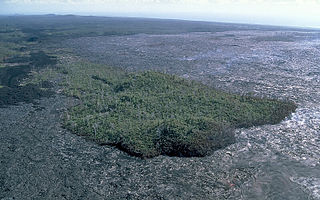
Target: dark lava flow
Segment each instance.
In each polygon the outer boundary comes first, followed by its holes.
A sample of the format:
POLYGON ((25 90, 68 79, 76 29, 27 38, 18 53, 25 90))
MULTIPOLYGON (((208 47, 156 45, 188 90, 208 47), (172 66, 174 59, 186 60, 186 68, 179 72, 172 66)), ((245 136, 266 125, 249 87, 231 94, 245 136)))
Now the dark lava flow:
MULTIPOLYGON (((293 100, 298 106, 296 112, 279 124, 253 127, 246 129, 238 129, 236 133, 236 143, 216 152, 211 156, 199 159, 158 158, 149 162, 162 161, 161 167, 169 166, 167 162, 176 162, 173 170, 178 173, 170 174, 163 171, 161 177, 166 177, 168 181, 164 183, 163 196, 169 199, 190 199, 191 195, 195 195, 196 199, 286 199, 291 200, 320 199, 320 73, 320 32, 288 31, 228 31, 219 33, 193 33, 170 35, 146 35, 142 34, 131 36, 107 37, 91 37, 69 40, 66 44, 69 48, 73 47, 76 52, 94 62, 123 67, 130 71, 143 70, 157 70, 179 75, 183 77, 197 80, 221 89, 237 93, 251 93, 264 97, 293 100), (234 187, 225 188, 225 192, 219 191, 221 181, 234 187), (199 161, 197 166, 190 166, 195 160, 199 161), (244 174, 234 174, 233 169, 244 174), (190 183, 181 188, 182 182, 190 183)), ((146 185, 141 180, 137 184, 146 185)), ((155 175, 154 181, 160 184, 155 175)), ((149 164, 142 167, 149 168, 149 164)))
POLYGON ((43 90, 40 88, 50 88, 51 86, 49 82, 45 81, 38 85, 34 84, 28 84, 20 87, 20 81, 27 77, 31 70, 34 69, 38 70, 49 65, 55 65, 57 61, 54 57, 49 56, 42 51, 30 53, 30 57, 15 57, 11 58, 6 61, 8 63, 28 63, 26 64, 21 64, 16 66, 12 66, 0 68, 0 83, 3 87, 0 90, 0 107, 7 105, 15 105, 20 102, 32 103, 34 99, 38 99, 42 97, 48 97, 52 95, 53 91, 43 90))
MULTIPOLYGON (((152 35, 139 35, 127 37, 91 38, 70 41, 79 51, 90 50, 83 55, 118 65, 132 67, 172 67, 173 72, 184 77, 202 80, 232 91, 255 92, 263 95, 280 98, 289 97, 297 102, 299 107, 292 117, 276 125, 268 125, 238 130, 236 143, 207 157, 199 158, 184 158, 161 156, 152 159, 144 160, 129 156, 116 148, 98 145, 61 128, 60 117, 72 101, 60 95, 55 95, 51 98, 43 98, 38 101, 39 105, 23 104, 0 109, 0 199, 157 199, 277 199, 281 200, 320 199, 320 90, 319 86, 320 40, 311 40, 312 33, 305 33, 301 40, 291 42, 281 41, 283 33, 279 31, 280 39, 274 39, 278 32, 256 32, 242 31, 210 34, 152 35), (259 43, 254 39, 261 35, 259 43)), ((288 36, 300 37, 300 33, 287 32, 288 36)))

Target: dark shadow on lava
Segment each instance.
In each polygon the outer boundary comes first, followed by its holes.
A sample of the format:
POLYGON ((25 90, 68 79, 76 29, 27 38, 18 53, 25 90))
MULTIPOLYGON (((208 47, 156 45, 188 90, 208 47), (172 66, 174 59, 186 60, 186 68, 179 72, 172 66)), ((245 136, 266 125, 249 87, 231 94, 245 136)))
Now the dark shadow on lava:
POLYGON ((16 105, 21 102, 30 103, 34 103, 34 99, 39 99, 42 97, 50 97, 55 93, 47 89, 53 86, 49 82, 45 81, 38 84, 28 84, 20 87, 20 81, 26 78, 32 69, 38 70, 45 67, 55 65, 57 61, 55 57, 49 56, 42 51, 30 53, 30 57, 14 57, 5 61, 8 63, 29 63, 15 66, 11 66, 0 68, 0 84, 3 88, 0 88, 0 108, 9 105, 16 105), (47 88, 46 90, 42 88, 47 88))

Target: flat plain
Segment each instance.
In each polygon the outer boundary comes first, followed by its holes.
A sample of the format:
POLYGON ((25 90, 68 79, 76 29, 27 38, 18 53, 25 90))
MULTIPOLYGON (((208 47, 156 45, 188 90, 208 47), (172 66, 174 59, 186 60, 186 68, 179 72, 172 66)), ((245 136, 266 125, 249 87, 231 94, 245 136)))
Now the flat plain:
POLYGON ((278 199, 301 199, 301 196, 286 196, 290 193, 294 194, 294 187, 302 188, 310 194, 309 198, 320 198, 319 188, 320 184, 318 175, 306 175, 315 170, 319 174, 320 153, 319 142, 320 106, 319 64, 320 42, 318 32, 298 31, 262 31, 256 30, 246 31, 229 31, 214 33, 189 33, 170 35, 149 35, 141 34, 132 36, 83 38, 81 39, 69 40, 68 44, 75 47, 76 51, 91 61, 124 67, 129 70, 156 70, 176 74, 182 77, 194 79, 223 90, 241 94, 252 94, 262 97, 268 97, 293 100, 299 105, 296 113, 290 118, 277 125, 269 125, 247 129, 240 129, 237 136, 238 143, 222 151, 230 151, 233 157, 229 162, 235 163, 236 160, 247 169, 251 166, 261 166, 259 173, 255 174, 255 181, 247 186, 249 191, 245 198, 261 198, 265 196, 278 199), (280 184, 286 184, 286 191, 282 191, 280 184), (292 186, 296 184, 300 186, 292 186))
MULTIPOLYGON (((81 32, 75 36, 72 28, 66 29, 67 17, 81 24, 84 18, 69 15, 62 20, 54 16, 47 16, 39 20, 27 19, 37 25, 35 30, 42 30, 35 33, 28 29, 21 31, 28 36, 37 35, 25 39, 42 40, 41 42, 27 46, 33 50, 40 48, 53 55, 63 56, 61 61, 71 62, 75 56, 93 62, 122 68, 128 71, 156 70, 198 81, 210 86, 229 92, 294 101, 298 106, 297 111, 279 124, 237 129, 235 143, 208 156, 187 158, 160 156, 145 160, 130 156, 114 147, 101 146, 83 137, 77 136, 62 128, 62 116, 66 109, 75 103, 75 100, 61 95, 59 86, 60 76, 54 76, 49 80, 53 85, 52 90, 57 93, 49 97, 43 97, 32 104, 28 101, 17 105, 0 108, 1 134, 0 198, 5 199, 175 199, 320 199, 320 83, 320 33, 315 30, 260 26, 174 21, 160 20, 143 22, 128 20, 126 35, 122 28, 115 31, 107 31, 115 21, 105 18, 88 18, 90 26, 95 27, 95 23, 104 25, 86 32, 81 32), (56 36, 61 42, 51 42, 48 32, 56 36), (150 24, 137 32, 138 24, 150 24), (56 24, 60 24, 48 30, 49 23, 56 24), (182 26, 173 30, 178 23, 182 26), (158 26, 163 28, 154 29, 158 26)), ((127 19, 114 19, 119 20, 123 23, 127 19)))

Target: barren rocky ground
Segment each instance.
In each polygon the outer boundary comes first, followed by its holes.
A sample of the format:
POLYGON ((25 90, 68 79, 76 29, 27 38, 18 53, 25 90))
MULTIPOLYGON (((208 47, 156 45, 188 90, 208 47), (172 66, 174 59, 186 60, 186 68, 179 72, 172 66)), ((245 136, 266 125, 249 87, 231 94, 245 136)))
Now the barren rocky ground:
MULTIPOLYGON (((80 40, 70 40, 68 44, 77 48, 76 52, 87 57, 89 60, 123 67, 129 70, 145 70, 154 69, 198 80, 221 89, 237 93, 249 93, 260 96, 292 100, 299 105, 296 113, 278 125, 257 127, 246 130, 239 130, 238 143, 223 151, 231 151, 233 156, 232 161, 244 163, 246 170, 250 165, 260 172, 254 174, 255 180, 249 181, 249 187, 243 191, 244 198, 293 199, 320 198, 320 103, 320 73, 320 36, 318 32, 272 31, 230 31, 218 33, 191 33, 175 35, 137 35, 133 36, 84 38, 80 40), (289 198, 288 194, 297 194, 298 188, 304 190, 308 196, 293 195, 289 198)), ((228 161, 225 166, 233 166, 228 161)))
POLYGON ((58 94, 51 98, 42 98, 37 105, 25 104, 0 109, 1 126, 0 145, 1 150, 0 161, 0 199, 291 199, 320 199, 320 43, 320 36, 318 32, 260 31, 229 31, 217 33, 193 33, 173 35, 147 35, 141 34, 130 36, 92 37, 68 40, 66 46, 78 54, 94 62, 98 62, 133 70, 143 70, 154 69, 198 80, 221 89, 238 93, 250 93, 254 95, 293 100, 298 104, 298 109, 292 116, 279 124, 237 130, 237 142, 222 150, 216 151, 213 155, 201 158, 182 158, 162 156, 151 159, 144 160, 130 156, 112 147, 99 145, 61 129, 61 114, 73 101, 58 94))

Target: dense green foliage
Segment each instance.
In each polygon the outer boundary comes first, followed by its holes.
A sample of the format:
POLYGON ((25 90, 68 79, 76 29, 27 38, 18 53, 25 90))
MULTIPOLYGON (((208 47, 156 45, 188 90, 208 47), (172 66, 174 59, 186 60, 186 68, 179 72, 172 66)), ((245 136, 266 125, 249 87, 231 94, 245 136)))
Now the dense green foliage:
MULTIPOLYGON (((277 123, 296 109, 294 103, 228 94, 208 87, 196 82, 157 72, 127 73, 116 68, 86 63, 79 63, 66 66, 63 72, 66 78, 65 83, 65 93, 77 97, 80 101, 79 105, 70 109, 65 120, 65 126, 76 133, 86 135, 100 142, 116 146, 134 155, 145 157, 151 157, 159 155, 188 156, 203 156, 208 154, 212 151, 234 142, 233 128, 244 127, 269 123, 277 123)), ((21 85, 21 81, 29 76, 30 71, 36 74, 48 66, 56 65, 56 58, 48 55, 49 49, 57 50, 59 41, 70 38, 89 36, 103 36, 126 35, 142 33, 149 34, 167 34, 193 32, 217 32, 221 31, 254 29, 263 30, 263 27, 217 23, 148 19, 65 16, 46 15, 48 16, 0 16, 0 106, 9 105, 14 105, 20 102, 33 102, 33 99, 53 95, 45 88, 50 88, 50 83, 46 81, 45 73, 38 73, 30 83, 21 85)))
POLYGON ((255 125, 278 123, 297 108, 293 103, 230 94, 219 91, 194 81, 186 80, 176 76, 156 72, 126 73, 118 69, 95 64, 83 63, 67 65, 66 93, 80 99, 80 104, 70 109, 65 122, 65 126, 76 133, 89 136, 102 143, 114 145, 134 155, 145 157, 153 157, 161 154, 179 156, 204 156, 217 149, 226 146, 234 141, 234 134, 232 129, 238 127, 247 127, 255 125))

